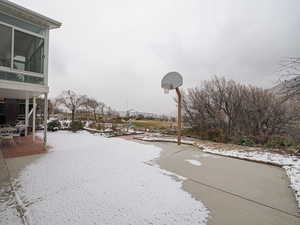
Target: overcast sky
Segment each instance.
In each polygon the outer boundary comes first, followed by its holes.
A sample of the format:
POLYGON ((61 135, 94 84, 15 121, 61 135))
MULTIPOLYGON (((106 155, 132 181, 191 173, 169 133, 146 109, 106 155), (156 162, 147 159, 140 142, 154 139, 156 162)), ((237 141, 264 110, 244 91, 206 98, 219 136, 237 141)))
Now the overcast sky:
POLYGON ((52 98, 65 89, 71 89, 94 97, 110 105, 115 109, 124 110, 131 108, 141 111, 163 113, 175 112, 175 106, 172 98, 176 93, 165 95, 160 87, 160 81, 164 74, 170 71, 178 71, 184 76, 184 88, 198 86, 202 80, 210 79, 214 74, 245 83, 253 84, 263 87, 272 87, 277 80, 276 73, 280 59, 289 56, 300 56, 300 0, 294 0, 239 0, 87 0, 13 0, 19 4, 64 23, 60 29, 51 31, 50 46, 49 83, 52 98))

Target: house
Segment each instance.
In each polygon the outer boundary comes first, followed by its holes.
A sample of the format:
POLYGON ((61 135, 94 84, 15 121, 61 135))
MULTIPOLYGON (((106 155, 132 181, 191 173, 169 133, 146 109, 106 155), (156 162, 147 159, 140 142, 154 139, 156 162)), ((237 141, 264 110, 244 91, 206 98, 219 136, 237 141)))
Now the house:
MULTIPOLYGON (((31 115, 33 139, 35 136, 36 97, 43 96, 44 101, 44 144, 46 144, 47 138, 47 132, 48 94, 49 90, 48 81, 48 68, 49 46, 49 31, 60 27, 61 23, 31 10, 6 0, 0 0, 0 106, 0 122, 4 123, 17 119, 18 115, 24 113, 23 118, 28 129, 31 115), (29 103, 31 101, 31 108, 29 103)), ((26 135, 28 133, 26 128, 26 135)))
POLYGON ((133 117, 135 118, 142 117, 146 119, 158 119, 159 117, 159 115, 153 113, 143 112, 138 111, 133 109, 130 109, 126 111, 119 111, 120 118, 121 117, 133 117))

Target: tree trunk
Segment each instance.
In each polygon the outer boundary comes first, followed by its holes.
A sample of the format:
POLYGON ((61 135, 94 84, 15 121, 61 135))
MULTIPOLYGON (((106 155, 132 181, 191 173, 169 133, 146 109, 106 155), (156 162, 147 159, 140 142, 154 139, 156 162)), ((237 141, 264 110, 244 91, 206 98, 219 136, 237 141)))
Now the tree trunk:
POLYGON ((96 110, 94 110, 94 118, 96 123, 97 123, 97 119, 96 110))
POLYGON ((72 117, 71 121, 74 122, 75 118, 75 110, 72 110, 72 117))

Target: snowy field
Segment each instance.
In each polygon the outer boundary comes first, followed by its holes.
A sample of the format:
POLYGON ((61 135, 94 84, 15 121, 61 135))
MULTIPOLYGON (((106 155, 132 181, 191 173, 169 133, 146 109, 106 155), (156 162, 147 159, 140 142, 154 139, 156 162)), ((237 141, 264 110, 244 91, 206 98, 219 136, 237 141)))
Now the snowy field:
MULTIPOLYGON (((32 225, 79 225, 112 224, 206 224, 209 212, 201 202, 195 200, 186 192, 181 189, 183 178, 173 179, 171 175, 155 166, 150 166, 147 162, 159 156, 161 150, 157 147, 139 144, 121 139, 108 139, 97 135, 93 135, 87 132, 73 133, 61 131, 62 132, 49 133, 49 143, 53 148, 46 154, 25 168, 15 182, 15 187, 18 195, 10 195, 15 200, 17 196, 25 208, 26 219, 25 223, 32 225)), ((16 212, 11 200, 7 201, 0 201, 0 224, 11 225, 21 224, 16 221, 16 212)))

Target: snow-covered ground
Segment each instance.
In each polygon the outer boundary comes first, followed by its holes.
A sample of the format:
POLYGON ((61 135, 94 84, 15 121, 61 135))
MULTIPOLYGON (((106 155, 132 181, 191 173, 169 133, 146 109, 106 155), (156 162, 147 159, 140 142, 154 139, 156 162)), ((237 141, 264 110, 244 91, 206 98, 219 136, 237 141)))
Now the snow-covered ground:
MULTIPOLYGON (((110 135, 106 133, 110 133, 115 131, 110 128, 106 128, 105 130, 99 130, 85 126, 84 129, 85 130, 93 132, 96 132, 101 134, 106 137, 114 137, 114 135, 110 135)), ((121 133, 121 134, 125 136, 127 135, 131 135, 136 134, 134 135, 143 134, 145 133, 141 131, 137 131, 133 129, 128 129, 124 128, 116 131, 120 137, 120 131, 121 133)))
POLYGON ((201 166, 202 164, 200 161, 191 159, 186 159, 188 160, 184 160, 195 166, 201 166))
MULTIPOLYGON (((144 141, 153 141, 168 142, 177 143, 177 139, 173 138, 167 138, 157 137, 147 136, 144 136, 140 137, 136 137, 136 139, 144 141)), ((183 144, 192 145, 196 142, 192 141, 186 140, 181 140, 182 145, 183 144)))
MULTIPOLYGON (((122 139, 108 139, 98 135, 93 135, 85 131, 74 133, 63 131, 49 133, 48 141, 52 148, 49 153, 44 155, 26 167, 17 179, 17 192, 26 208, 26 214, 30 225, 56 225, 129 224, 206 224, 209 212, 201 202, 194 199, 186 192, 181 189, 183 177, 177 176, 178 179, 173 179, 171 174, 154 166, 150 166, 147 162, 159 156, 161 150, 157 147, 127 141, 122 139)), ((0 221, 4 221, 6 225, 16 225, 14 211, 7 210, 9 201, 0 201, 0 221)))
MULTIPOLYGON (((251 151, 229 150, 211 149, 194 141, 184 140, 181 142, 184 144, 194 145, 200 148, 205 152, 225 156, 235 157, 237 158, 251 160, 259 162, 263 162, 275 164, 285 169, 290 181, 290 186, 294 191, 295 196, 298 203, 298 207, 300 208, 300 158, 295 156, 289 156, 266 152, 251 151)), ((159 137, 158 135, 154 137, 149 136, 145 136, 137 138, 137 139, 145 141, 151 141, 172 142, 176 144, 177 140, 173 138, 169 138, 159 137)))

